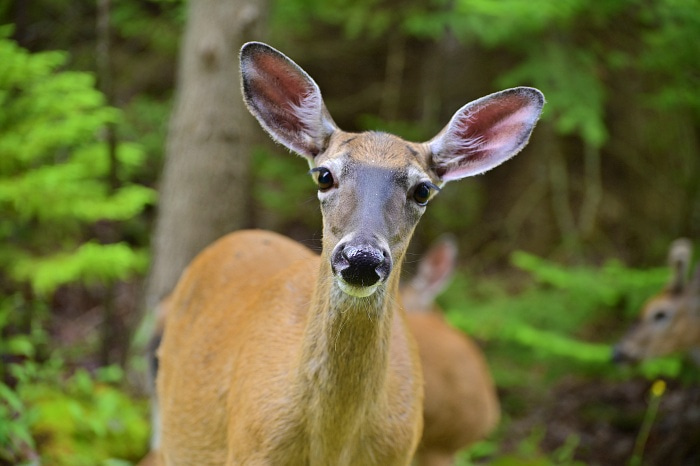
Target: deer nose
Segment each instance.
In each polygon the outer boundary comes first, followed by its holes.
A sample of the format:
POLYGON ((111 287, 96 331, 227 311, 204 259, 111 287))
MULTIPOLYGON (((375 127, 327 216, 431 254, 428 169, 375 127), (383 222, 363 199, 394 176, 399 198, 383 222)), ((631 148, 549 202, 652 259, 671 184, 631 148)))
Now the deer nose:
POLYGON ((619 344, 613 346, 611 353, 611 361, 615 364, 621 364, 633 362, 635 360, 630 355, 625 352, 619 344))
POLYGON ((349 285, 357 287, 370 287, 387 278, 391 270, 391 261, 390 254, 385 249, 367 244, 344 244, 336 247, 331 260, 334 273, 340 275, 345 282, 349 285))

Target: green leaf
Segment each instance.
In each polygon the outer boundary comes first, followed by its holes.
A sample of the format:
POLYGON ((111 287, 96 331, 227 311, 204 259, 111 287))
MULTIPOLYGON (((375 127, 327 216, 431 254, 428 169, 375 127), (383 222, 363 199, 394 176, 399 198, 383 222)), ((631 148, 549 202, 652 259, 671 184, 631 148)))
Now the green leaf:
POLYGON ((16 412, 21 412, 23 409, 23 404, 19 396, 4 383, 0 382, 0 399, 2 402, 7 404, 10 408, 16 412))
POLYGON ((66 252, 59 253, 45 257, 37 257, 25 256, 19 259, 10 270, 14 278, 21 281, 29 281, 36 292, 40 294, 51 294, 58 286, 73 282, 80 282, 85 284, 104 283, 111 283, 117 280, 122 280, 138 274, 144 273, 148 264, 148 256, 145 250, 134 250, 125 243, 103 245, 92 242, 80 246, 77 250, 70 253, 66 252))
MULTIPOLYGON (((102 245, 90 241, 80 246, 91 234, 89 225, 99 221, 127 221, 137 216, 157 199, 154 189, 129 182, 146 161, 143 150, 135 143, 117 145, 116 167, 112 167, 107 142, 100 136, 106 126, 119 123, 122 115, 117 109, 107 106, 105 97, 95 87, 95 78, 91 73, 60 70, 68 58, 64 52, 29 53, 7 38, 8 30, 4 28, 0 33, 0 100, 4 109, 0 115, 0 272, 16 280, 29 282, 38 293, 49 294, 62 284, 77 282, 88 284, 98 282, 108 283, 130 277, 145 270, 146 253, 126 244, 102 245), (120 180, 119 186, 112 186, 115 176, 120 180)), ((18 350, 27 351, 27 346, 18 346, 18 350)))
MULTIPOLYGON (((20 356, 33 357, 35 353, 34 345, 32 340, 29 336, 25 335, 16 335, 10 337, 6 344, 5 350, 10 354, 20 356)), ((0 345, 1 349, 4 345, 0 345)))

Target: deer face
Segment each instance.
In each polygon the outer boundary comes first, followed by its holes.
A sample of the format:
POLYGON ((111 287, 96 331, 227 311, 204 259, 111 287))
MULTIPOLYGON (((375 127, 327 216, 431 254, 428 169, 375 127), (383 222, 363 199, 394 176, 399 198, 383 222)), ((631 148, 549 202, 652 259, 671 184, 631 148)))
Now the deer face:
POLYGON ((357 134, 345 132, 337 128, 325 106, 318 86, 300 67, 279 52, 262 43, 247 43, 241 51, 241 68, 244 99, 251 112, 276 141, 307 158, 312 175, 318 186, 324 227, 323 256, 328 261, 336 283, 344 293, 357 297, 368 297, 391 279, 395 264, 402 260, 414 228, 430 200, 445 182, 482 173, 510 158, 525 146, 542 109, 545 99, 537 89, 517 88, 490 95, 462 107, 440 133, 426 143, 411 143, 389 134, 370 132, 357 134))
POLYGON ((362 297, 372 294, 391 274, 394 265, 402 260, 415 227, 429 201, 438 190, 439 178, 428 169, 425 146, 410 143, 390 134, 369 132, 357 134, 339 132, 325 153, 318 157, 312 173, 319 187, 318 195, 323 215, 324 231, 324 251, 329 251, 331 268, 342 290, 349 294, 362 297))
POLYGON ((646 359, 669 355, 673 353, 687 351, 700 345, 700 266, 689 282, 687 278, 692 256, 692 245, 687 239, 678 239, 671 244, 668 261, 671 274, 669 282, 663 291, 646 302, 637 321, 613 348, 613 360, 617 362, 636 362, 646 359))
POLYGON ((693 296, 687 293, 673 293, 667 291, 649 300, 644 307, 637 323, 632 326, 614 348, 613 353, 613 359, 620 362, 624 361, 637 362, 649 358, 666 356, 674 353, 686 351, 700 344, 700 309, 697 296, 693 296))

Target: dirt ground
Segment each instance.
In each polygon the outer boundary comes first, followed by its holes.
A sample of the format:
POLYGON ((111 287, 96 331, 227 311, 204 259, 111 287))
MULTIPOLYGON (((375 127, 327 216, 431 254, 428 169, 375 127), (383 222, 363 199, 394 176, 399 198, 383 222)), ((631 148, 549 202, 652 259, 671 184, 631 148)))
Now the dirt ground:
MULTIPOLYGON (((521 417, 514 419, 505 436, 504 446, 514 446, 527 437, 536 426, 547 426, 539 447, 546 451, 554 451, 562 447, 570 436, 575 435, 579 442, 573 458, 591 466, 609 466, 626 465, 633 454, 635 443, 649 404, 651 381, 638 379, 621 382, 572 380, 561 380, 545 401, 521 417)), ((650 466, 700 466, 700 386, 683 384, 676 381, 669 381, 661 398, 644 451, 642 464, 650 466)))

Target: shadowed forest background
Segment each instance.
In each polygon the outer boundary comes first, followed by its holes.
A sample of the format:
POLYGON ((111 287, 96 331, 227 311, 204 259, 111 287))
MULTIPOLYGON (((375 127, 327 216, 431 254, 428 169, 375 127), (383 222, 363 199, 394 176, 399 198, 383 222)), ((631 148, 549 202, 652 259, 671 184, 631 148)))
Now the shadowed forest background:
POLYGON ((450 321, 480 342, 496 379, 504 417, 496 434, 461 455, 460 464, 537 465, 700 464, 700 371, 683 354, 627 367, 610 363, 610 347, 631 324, 646 298, 662 289, 667 280, 666 252, 675 237, 700 238, 700 3, 696 0, 269 0, 133 0, 82 2, 62 0, 9 0, 0 3, 0 464, 126 465, 138 461, 148 450, 148 389, 145 352, 158 301, 169 292, 183 267, 203 246, 232 230, 251 227, 273 229, 318 250, 321 232, 316 193, 304 160, 271 143, 244 109, 239 90, 237 52, 246 40, 264 40, 293 59, 317 81, 336 124, 347 131, 384 130, 418 142, 429 139, 467 102, 504 88, 525 85, 540 88, 547 98, 544 114, 526 150, 493 173, 448 185, 431 204, 417 229, 405 269, 410 273, 421 253, 442 233, 454 234, 460 249, 459 272, 440 301, 450 321), (657 378, 667 383, 661 395, 648 392, 657 378))

